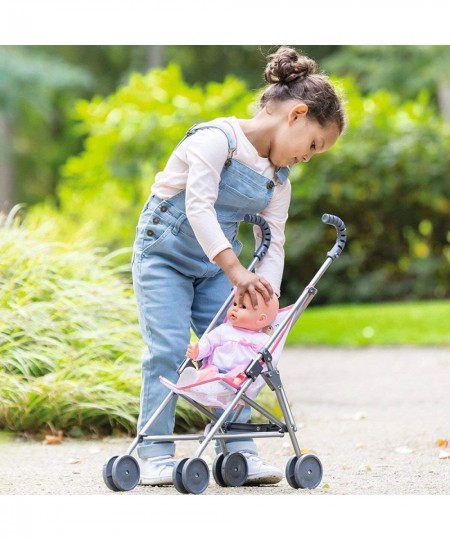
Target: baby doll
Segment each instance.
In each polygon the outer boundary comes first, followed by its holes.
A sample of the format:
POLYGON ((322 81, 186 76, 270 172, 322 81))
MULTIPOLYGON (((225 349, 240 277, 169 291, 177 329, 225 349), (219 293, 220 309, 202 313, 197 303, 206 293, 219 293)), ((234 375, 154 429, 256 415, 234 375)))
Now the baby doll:
POLYGON ((199 372, 194 368, 186 368, 182 373, 178 382, 179 386, 193 383, 214 371, 221 373, 229 372, 238 365, 247 365, 256 355, 267 342, 272 329, 271 325, 274 321, 278 313, 279 303, 277 296, 273 295, 267 305, 261 294, 257 293, 258 299, 258 305, 255 309, 247 292, 240 308, 237 295, 228 311, 226 321, 206 334, 196 343, 190 343, 187 348, 186 356, 194 360, 204 359, 202 368, 199 372))

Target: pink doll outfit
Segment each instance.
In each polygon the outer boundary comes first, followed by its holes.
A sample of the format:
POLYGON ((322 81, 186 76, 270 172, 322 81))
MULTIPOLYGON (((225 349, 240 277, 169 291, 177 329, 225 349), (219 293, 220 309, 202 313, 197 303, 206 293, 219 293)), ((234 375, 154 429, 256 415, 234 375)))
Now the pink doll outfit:
POLYGON ((204 359, 204 365, 214 364, 220 371, 229 371, 240 364, 248 364, 252 358, 256 355, 267 342, 269 337, 267 333, 262 330, 256 331, 234 327, 228 320, 208 333, 202 336, 198 343, 199 347, 198 359, 204 359))
MULTIPOLYGON (((247 378, 244 371, 250 362, 268 343, 270 337, 265 331, 254 331, 234 328, 228 320, 201 337, 199 344, 199 352, 198 359, 204 359, 203 366, 198 371, 193 368, 185 368, 176 384, 170 382, 165 377, 160 377, 161 382, 176 393, 186 395, 206 406, 222 408, 228 405, 241 385, 247 378)), ((284 333, 271 348, 273 367, 277 366, 288 332, 287 328, 284 333)), ((254 399, 265 384, 261 374, 252 384, 246 392, 247 397, 254 399)), ((289 310, 290 306, 279 310, 276 319, 272 325, 275 330, 282 322, 289 310)))

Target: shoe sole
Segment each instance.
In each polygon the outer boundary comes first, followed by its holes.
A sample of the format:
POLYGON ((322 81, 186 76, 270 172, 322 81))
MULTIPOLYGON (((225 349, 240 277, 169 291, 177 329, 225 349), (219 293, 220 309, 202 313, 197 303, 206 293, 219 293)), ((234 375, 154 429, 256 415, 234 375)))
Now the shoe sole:
POLYGON ((173 485, 173 483, 172 479, 162 480, 153 480, 142 478, 141 477, 138 484, 141 485, 154 486, 158 486, 173 485))
POLYGON ((263 477, 258 477, 248 478, 244 484, 244 486, 254 485, 269 484, 275 484, 279 483, 282 479, 283 478, 278 475, 268 476, 267 475, 263 477))

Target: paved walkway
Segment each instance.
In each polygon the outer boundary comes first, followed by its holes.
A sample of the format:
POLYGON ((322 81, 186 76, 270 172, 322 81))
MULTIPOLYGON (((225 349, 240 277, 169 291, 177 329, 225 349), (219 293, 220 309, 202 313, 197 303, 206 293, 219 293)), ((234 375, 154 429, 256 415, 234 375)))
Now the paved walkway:
MULTIPOLYGON (((324 468, 323 480, 317 489, 310 492, 292 489, 285 480, 276 486, 231 488, 219 488, 211 477, 210 485, 203 495, 245 494, 298 496, 383 494, 450 495, 450 459, 443 459, 450 451, 450 446, 437 446, 437 440, 450 440, 450 349, 428 348, 380 348, 358 349, 286 348, 280 364, 280 371, 298 428, 298 439, 301 447, 311 449, 319 456, 324 468)), ((63 495, 106 495, 110 497, 138 497, 144 495, 181 495, 172 487, 149 488, 139 486, 131 492, 113 493, 102 482, 102 465, 110 456, 124 453, 130 440, 109 438, 99 441, 79 441, 65 440, 59 445, 44 445, 38 442, 18 440, 0 444, 0 495, 63 495)), ((286 438, 257 440, 261 455, 282 468, 293 454, 290 439, 286 438)), ((192 457, 198 442, 178 444, 178 456, 192 457)), ((203 457, 212 464, 213 452, 208 448, 203 457)))

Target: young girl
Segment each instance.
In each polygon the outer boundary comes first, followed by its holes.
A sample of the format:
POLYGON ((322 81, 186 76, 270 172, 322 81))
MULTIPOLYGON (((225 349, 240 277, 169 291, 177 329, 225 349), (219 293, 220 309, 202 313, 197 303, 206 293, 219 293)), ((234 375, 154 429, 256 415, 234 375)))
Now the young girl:
MULTIPOLYGON (((142 362, 141 407, 137 430, 142 428, 167 394, 167 389, 159 380, 160 374, 175 383, 178 377, 177 369, 184 359, 191 327, 200 338, 234 287, 241 307, 244 294, 248 293, 253 307, 257 306, 257 291, 267 303, 273 294, 279 295, 284 262, 284 230, 290 199, 289 167, 330 149, 344 129, 345 117, 341 101, 326 76, 316 74, 316 62, 287 47, 282 47, 270 57, 264 75, 269 84, 261 95, 259 112, 251 119, 223 118, 193 126, 174 150, 164 170, 157 174, 150 196, 140 216, 134 246, 132 272, 142 334, 146 344, 142 362), (237 237, 239 224, 247 213, 258 213, 266 219, 272 231, 271 247, 252 273, 240 264, 238 257, 241 247, 237 237)), ((175 447, 171 441, 145 441, 138 446, 142 484, 159 485, 172 483, 175 447)), ((246 456, 248 464, 248 483, 278 483, 283 477, 281 470, 260 460, 253 440, 244 438, 227 442, 228 452, 240 451, 246 456)), ((175 404, 174 398, 150 429, 149 435, 172 435, 174 426, 175 404)), ((248 421, 250 412, 246 406, 239 419, 240 423, 248 421)), ((256 243, 260 235, 255 231, 256 243)))

